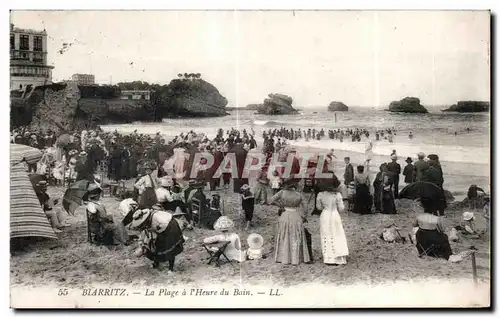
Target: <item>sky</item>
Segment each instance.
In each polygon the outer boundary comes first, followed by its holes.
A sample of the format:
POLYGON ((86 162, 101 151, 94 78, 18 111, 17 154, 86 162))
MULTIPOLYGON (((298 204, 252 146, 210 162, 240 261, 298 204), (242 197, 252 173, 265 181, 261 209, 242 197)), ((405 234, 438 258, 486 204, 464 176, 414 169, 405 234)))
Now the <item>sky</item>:
POLYGON ((349 106, 386 107, 391 101, 410 96, 418 97, 423 105, 445 105, 455 103, 459 100, 490 100, 490 16, 488 11, 11 11, 11 22, 20 28, 46 29, 48 33, 48 62, 54 66, 53 81, 68 79, 75 73, 93 73, 98 83, 105 84, 138 80, 154 83, 167 84, 180 73, 201 73, 203 78, 216 86, 229 102, 228 106, 245 106, 251 103, 261 103, 269 93, 282 93, 291 96, 298 107, 326 106, 333 101, 340 101, 349 106), (57 52, 65 42, 74 44, 63 55, 57 52))

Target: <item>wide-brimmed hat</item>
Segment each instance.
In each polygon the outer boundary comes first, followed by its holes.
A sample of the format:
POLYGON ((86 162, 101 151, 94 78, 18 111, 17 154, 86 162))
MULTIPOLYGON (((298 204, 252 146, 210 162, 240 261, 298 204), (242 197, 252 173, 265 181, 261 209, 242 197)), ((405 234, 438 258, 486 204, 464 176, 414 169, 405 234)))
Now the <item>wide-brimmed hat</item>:
POLYGON ((256 233, 252 233, 248 236, 247 240, 248 246, 249 244, 250 249, 259 249, 263 247, 264 241, 262 236, 256 233))
POLYGON ((245 184, 241 186, 240 190, 242 191, 246 191, 250 189, 250 186, 247 184, 245 184))
POLYGON ((170 187, 174 185, 173 179, 172 178, 167 176, 168 177, 164 177, 160 179, 160 185, 163 187, 170 187))
POLYGON ((152 209, 142 209, 135 211, 132 217, 131 227, 134 228, 138 228, 140 227, 147 221, 151 214, 152 209))
POLYGON ((214 225, 214 230, 220 231, 227 230, 231 229, 234 225, 234 223, 231 219, 226 216, 222 216, 218 218, 214 225))
POLYGON ((405 161, 408 163, 412 163, 413 161, 411 157, 407 157, 407 159, 405 161))
POLYGON ((89 184, 87 191, 83 198, 84 201, 91 200, 96 200, 100 198, 102 191, 102 189, 97 183, 93 182, 89 184))
POLYGON ((184 213, 180 207, 176 207, 175 211, 172 214, 173 217, 186 215, 186 213, 184 213))
POLYGON ((463 220, 466 221, 472 220, 474 217, 474 213, 472 212, 463 212, 463 220))

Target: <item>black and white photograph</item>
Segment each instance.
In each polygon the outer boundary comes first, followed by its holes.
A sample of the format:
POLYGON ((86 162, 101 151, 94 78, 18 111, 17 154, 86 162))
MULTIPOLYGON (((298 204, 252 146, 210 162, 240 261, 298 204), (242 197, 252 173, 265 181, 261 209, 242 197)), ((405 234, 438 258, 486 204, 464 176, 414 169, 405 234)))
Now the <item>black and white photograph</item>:
POLYGON ((11 10, 10 15, 10 308, 402 308, 482 308, 491 307, 491 235, 490 212, 491 188, 491 11, 484 10, 217 10, 11 10))

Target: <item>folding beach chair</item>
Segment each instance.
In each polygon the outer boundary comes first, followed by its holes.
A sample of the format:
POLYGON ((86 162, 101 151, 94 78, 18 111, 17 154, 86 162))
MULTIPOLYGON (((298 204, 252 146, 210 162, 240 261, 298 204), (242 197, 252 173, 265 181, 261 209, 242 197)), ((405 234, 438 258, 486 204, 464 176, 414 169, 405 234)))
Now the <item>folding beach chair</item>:
POLYGON ((213 262, 217 268, 220 266, 222 261, 220 259, 221 255, 222 257, 223 255, 227 262, 233 265, 231 261, 227 256, 225 253, 225 251, 230 242, 225 242, 221 243, 203 244, 202 245, 205 249, 209 255, 209 260, 207 264, 211 265, 210 264, 213 262), (211 245, 218 248, 215 250, 210 249, 211 245))

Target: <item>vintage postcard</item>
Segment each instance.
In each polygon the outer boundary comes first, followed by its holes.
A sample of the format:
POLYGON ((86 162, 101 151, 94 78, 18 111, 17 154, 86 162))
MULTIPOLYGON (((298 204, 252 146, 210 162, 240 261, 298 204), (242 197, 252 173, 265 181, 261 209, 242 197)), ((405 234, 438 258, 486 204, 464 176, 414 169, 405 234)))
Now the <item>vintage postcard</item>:
POLYGON ((126 11, 13 11, 10 15, 10 299, 11 308, 364 308, 405 307, 490 307, 490 123, 490 31, 490 11, 326 11, 289 10, 273 11, 242 10, 126 11))

